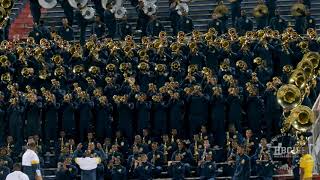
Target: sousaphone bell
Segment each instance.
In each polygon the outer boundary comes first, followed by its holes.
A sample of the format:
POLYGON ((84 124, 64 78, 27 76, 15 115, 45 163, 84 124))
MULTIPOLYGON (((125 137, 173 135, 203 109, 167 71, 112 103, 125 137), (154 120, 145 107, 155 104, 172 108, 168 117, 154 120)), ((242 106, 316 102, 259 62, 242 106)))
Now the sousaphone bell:
POLYGON ((54 8, 57 4, 57 0, 38 0, 39 3, 42 8, 49 9, 54 8))
POLYGON ((91 7, 86 7, 82 9, 81 8, 81 13, 84 18, 85 19, 89 20, 93 18, 95 15, 95 9, 91 7))

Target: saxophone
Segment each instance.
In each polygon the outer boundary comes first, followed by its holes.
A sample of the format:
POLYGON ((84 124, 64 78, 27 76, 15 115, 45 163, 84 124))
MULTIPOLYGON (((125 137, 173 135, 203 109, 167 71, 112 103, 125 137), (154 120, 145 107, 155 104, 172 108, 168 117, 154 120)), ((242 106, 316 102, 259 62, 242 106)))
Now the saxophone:
POLYGON ((167 150, 167 144, 165 141, 163 149, 164 153, 163 152, 164 156, 164 162, 167 162, 168 151, 167 150))

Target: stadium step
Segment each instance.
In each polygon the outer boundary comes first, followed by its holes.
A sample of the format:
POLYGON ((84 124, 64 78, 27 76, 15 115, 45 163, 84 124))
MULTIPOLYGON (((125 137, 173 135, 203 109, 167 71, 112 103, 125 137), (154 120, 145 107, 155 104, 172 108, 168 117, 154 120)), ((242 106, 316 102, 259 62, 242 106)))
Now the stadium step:
MULTIPOLYGON (((21 3, 15 2, 14 6, 15 12, 12 16, 13 21, 11 24, 9 31, 9 40, 11 40, 16 36, 17 36, 21 39, 25 39, 30 31, 30 28, 28 27, 32 27, 33 23, 32 15, 31 14, 30 10, 30 6, 29 2, 23 1, 19 2, 21 3)), ((42 13, 44 13, 47 11, 44 9, 42 9, 42 13)))

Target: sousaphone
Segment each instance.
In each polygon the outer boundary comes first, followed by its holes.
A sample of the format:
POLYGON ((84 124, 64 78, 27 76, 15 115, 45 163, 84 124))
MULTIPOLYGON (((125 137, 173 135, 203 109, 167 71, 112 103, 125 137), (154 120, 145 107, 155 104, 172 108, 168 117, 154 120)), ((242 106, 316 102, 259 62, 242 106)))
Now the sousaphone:
POLYGON ((54 8, 57 4, 57 0, 38 0, 39 3, 42 8, 49 9, 54 8))
POLYGON ((85 19, 89 20, 93 18, 95 15, 95 9, 91 7, 83 7, 85 8, 81 9, 81 13, 84 18, 85 19))
POLYGON ((145 3, 143 9, 143 10, 145 14, 150 16, 155 14, 157 9, 157 6, 153 3, 145 3))
POLYGON ((189 8, 187 3, 179 3, 176 7, 177 13, 181 16, 184 12, 187 13, 189 12, 189 8))
POLYGON ((108 8, 106 6, 109 1, 110 0, 101 0, 101 4, 104 9, 106 10, 108 8))
POLYGON ((79 2, 81 7, 85 7, 87 5, 88 1, 89 0, 68 0, 68 1, 70 5, 71 6, 76 9, 78 9, 77 3, 78 4, 79 2))
POLYGON ((114 11, 115 15, 116 20, 117 19, 121 19, 126 15, 127 11, 125 7, 115 7, 114 11))

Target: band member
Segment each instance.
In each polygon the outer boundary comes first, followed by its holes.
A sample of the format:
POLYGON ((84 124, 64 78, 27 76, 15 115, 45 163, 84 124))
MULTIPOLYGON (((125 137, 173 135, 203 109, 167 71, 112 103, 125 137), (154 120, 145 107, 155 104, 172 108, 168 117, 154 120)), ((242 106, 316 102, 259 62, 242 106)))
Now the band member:
POLYGON ((134 172, 140 180, 141 179, 152 179, 152 174, 154 166, 154 165, 149 162, 148 163, 148 158, 146 154, 141 154, 137 161, 135 163, 135 168, 134 172))
POLYGON ((89 22, 84 18, 82 14, 81 9, 83 9, 83 8, 79 2, 77 5, 77 7, 78 7, 76 12, 75 14, 76 20, 77 18, 77 23, 80 28, 80 44, 83 46, 85 44, 86 36, 86 28, 89 22))
POLYGON ((156 15, 152 15, 150 20, 147 25, 146 30, 148 36, 158 36, 161 31, 164 31, 164 27, 162 23, 157 19, 156 15))
POLYGON ((237 30, 237 33, 241 34, 239 35, 243 35, 248 31, 252 31, 253 29, 253 24, 252 20, 249 19, 246 14, 245 10, 242 10, 241 13, 241 15, 236 19, 235 26, 237 30))
POLYGON ((182 31, 186 33, 191 33, 193 31, 194 27, 194 25, 192 20, 189 16, 188 18, 188 12, 184 11, 183 10, 182 14, 179 19, 177 23, 177 31, 182 31))
POLYGON ((45 97, 45 102, 43 107, 44 109, 44 116, 45 120, 44 124, 45 138, 45 142, 49 147, 49 143, 51 144, 57 139, 58 125, 57 127, 58 121, 58 110, 60 106, 60 104, 56 102, 56 97, 51 93, 47 91, 48 92, 43 92, 43 93, 45 97))
POLYGON ((221 23, 222 23, 218 18, 216 13, 212 13, 211 19, 209 23, 208 24, 208 29, 207 27, 208 31, 210 28, 214 28, 218 33, 219 35, 222 34, 221 27, 221 23))
POLYGON ((117 21, 118 25, 120 38, 124 40, 126 36, 130 35, 130 37, 133 33, 132 30, 132 26, 128 23, 127 18, 127 16, 124 16, 124 18, 120 20, 117 21))
POLYGON ((33 18, 33 22, 38 24, 40 20, 41 14, 41 7, 38 1, 39 0, 29 0, 30 2, 30 8, 31 14, 33 18))
POLYGON ((8 179, 6 178, 9 173, 10 173, 10 169, 5 165, 5 161, 2 159, 0 159, 0 178, 3 179, 8 179))
POLYGON ((312 28, 315 29, 316 27, 316 22, 314 17, 312 16, 311 15, 310 11, 308 10, 306 10, 306 23, 307 21, 306 29, 312 28))
POLYGON ((214 161, 213 160, 213 154, 209 152, 204 155, 204 159, 200 161, 199 161, 198 165, 198 169, 200 177, 200 179, 215 179, 216 175, 216 165, 214 161))
POLYGON ((58 31, 58 34, 65 40, 69 41, 73 41, 74 39, 74 33, 72 27, 68 25, 70 24, 67 18, 63 18, 62 21, 62 25, 58 31))
POLYGON ((26 100, 27 100, 25 105, 26 109, 25 114, 26 118, 25 131, 25 137, 27 137, 31 136, 35 134, 40 134, 41 132, 41 124, 42 118, 41 114, 42 108, 42 103, 39 99, 39 98, 36 93, 30 92, 25 96, 27 96, 26 100))
POLYGON ((108 2, 106 5, 106 9, 104 13, 104 22, 108 30, 108 36, 112 38, 113 38, 116 32, 116 22, 115 18, 114 13, 112 10, 113 7, 111 2, 108 2))
POLYGON ((280 16, 280 14, 279 10, 275 10, 275 13, 274 18, 273 16, 270 20, 270 24, 269 22, 271 28, 274 30, 278 30, 281 33, 286 29, 288 25, 287 26, 287 22, 280 16))
POLYGON ((21 101, 20 103, 19 97, 14 97, 9 100, 10 103, 8 108, 7 111, 7 119, 9 126, 9 134, 16 140, 16 144, 19 146, 23 145, 22 144, 23 138, 22 130, 23 126, 23 118, 24 106, 22 106, 21 101))
POLYGON ((167 131, 167 110, 168 106, 167 102, 164 101, 163 98, 162 94, 158 93, 158 94, 152 96, 153 103, 152 108, 153 129, 153 132, 155 136, 160 136, 166 133, 167 131))
POLYGON ((134 104, 130 102, 128 102, 128 97, 129 96, 125 95, 121 98, 124 99, 119 102, 115 102, 117 103, 118 119, 118 125, 120 132, 122 132, 129 141, 130 142, 132 141, 133 131, 133 114, 134 104))
POLYGON ((241 145, 240 144, 237 148, 237 152, 236 163, 235 171, 233 177, 234 180, 246 180, 250 178, 251 166, 250 159, 245 153, 245 146, 241 145))
POLYGON ((233 28, 235 25, 236 19, 239 18, 241 13, 240 14, 241 10, 241 4, 242 0, 230 0, 231 10, 232 24, 233 28))
POLYGON ((177 23, 180 17, 178 13, 177 12, 176 7, 178 3, 179 2, 175 0, 171 0, 173 1, 170 1, 169 8, 169 18, 171 22, 171 27, 173 30, 173 35, 177 35, 178 32, 177 27, 177 23))
POLYGON ((227 98, 228 107, 227 105, 228 111, 228 116, 227 114, 228 120, 228 124, 234 124, 236 128, 236 129, 240 130, 242 129, 240 124, 242 117, 242 111, 241 100, 238 94, 238 88, 230 88, 228 89, 229 95, 227 98))
POLYGON ((277 0, 266 0, 265 3, 268 8, 269 14, 269 21, 268 21, 270 25, 270 20, 276 15, 275 13, 277 6, 277 0))
POLYGON ((95 125, 96 129, 96 136, 100 143, 105 137, 111 138, 112 136, 112 123, 113 119, 112 117, 113 109, 112 104, 108 102, 108 100, 106 96, 103 96, 99 97, 99 102, 95 103, 95 117, 96 121, 95 125))
POLYGON ((145 129, 150 127, 151 125, 151 112, 152 102, 151 102, 147 100, 147 96, 145 93, 141 93, 136 95, 137 102, 135 107, 137 111, 137 131, 138 133, 143 131, 145 129))
POLYGON ((113 157, 111 161, 109 162, 108 167, 109 172, 111 175, 111 179, 124 180, 128 179, 127 178, 127 171, 125 167, 121 165, 121 161, 119 157, 113 157))
POLYGON ((152 142, 151 147, 152 150, 147 154, 148 160, 154 167, 155 169, 155 175, 159 175, 162 172, 165 161, 164 163, 164 156, 162 151, 158 150, 158 143, 156 142, 152 142))
POLYGON ((100 16, 96 16, 95 19, 95 21, 93 25, 93 35, 94 33, 97 37, 99 39, 105 36, 106 26, 101 19, 101 17, 100 16))
POLYGON ((226 116, 225 111, 226 107, 225 100, 223 96, 221 87, 213 87, 212 90, 212 95, 210 99, 210 104, 209 108, 210 112, 210 119, 209 123, 210 127, 209 130, 214 133, 213 134, 213 138, 215 139, 215 143, 222 148, 225 144, 225 126, 226 116))
POLYGON ((263 115, 262 117, 263 113, 264 106, 262 98, 259 96, 258 95, 258 89, 254 87, 248 87, 247 89, 249 93, 249 96, 247 97, 246 106, 247 118, 249 127, 253 132, 255 134, 259 134, 261 126, 260 128, 260 126, 262 121, 263 115))
POLYGON ((170 97, 171 97, 168 103, 169 113, 169 126, 171 130, 174 129, 176 129, 178 133, 182 134, 183 133, 183 122, 185 114, 185 106, 184 101, 180 99, 180 96, 178 92, 174 92, 170 97))
POLYGON ((147 25, 150 20, 150 17, 146 14, 145 13, 143 9, 144 7, 144 1, 140 0, 139 1, 139 3, 137 7, 136 6, 136 10, 138 14, 137 26, 137 30, 141 30, 142 32, 141 36, 146 36, 147 34, 147 25))
POLYGON ((73 21, 74 15, 73 8, 67 0, 60 0, 57 2, 59 2, 64 11, 65 17, 66 17, 68 21, 68 25, 71 26, 73 25, 73 21))
POLYGON ((182 157, 182 155, 178 154, 177 153, 174 157, 174 161, 173 162, 169 164, 168 171, 173 180, 185 179, 183 178, 185 177, 188 170, 185 168, 187 168, 183 162, 181 161, 182 157))
POLYGON ((78 173, 78 171, 77 167, 72 164, 71 165, 71 160, 73 160, 69 157, 65 157, 63 161, 63 162, 58 164, 58 168, 56 174, 56 176, 57 180, 74 180, 76 177, 78 173))

